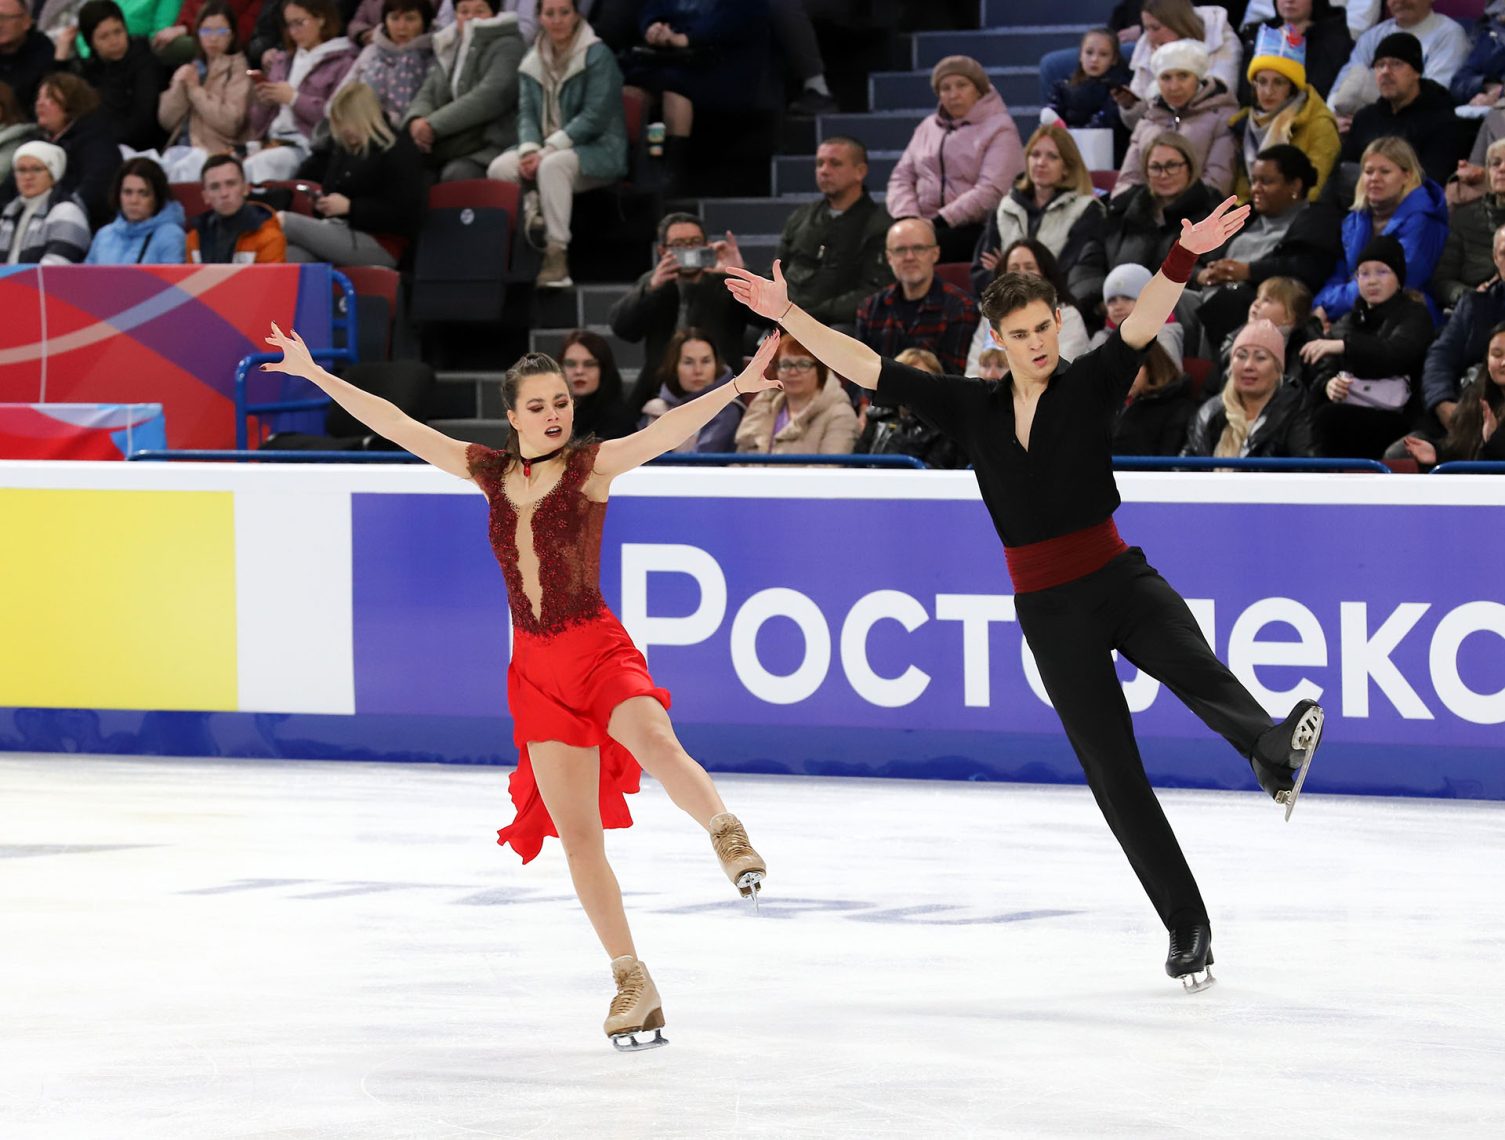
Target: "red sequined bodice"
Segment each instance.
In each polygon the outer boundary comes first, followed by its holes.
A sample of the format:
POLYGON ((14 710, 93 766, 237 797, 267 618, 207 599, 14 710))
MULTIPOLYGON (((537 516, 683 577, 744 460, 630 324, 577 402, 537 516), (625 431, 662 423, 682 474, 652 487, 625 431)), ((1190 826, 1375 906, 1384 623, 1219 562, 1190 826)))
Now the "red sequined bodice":
POLYGON ((467 449, 468 469, 490 502, 489 538, 506 582, 514 629, 544 637, 597 615, 606 607, 599 588, 600 547, 607 504, 587 498, 581 491, 594 466, 597 445, 569 452, 564 471, 557 483, 535 502, 518 506, 507 494, 502 483, 507 454, 474 443, 467 449))

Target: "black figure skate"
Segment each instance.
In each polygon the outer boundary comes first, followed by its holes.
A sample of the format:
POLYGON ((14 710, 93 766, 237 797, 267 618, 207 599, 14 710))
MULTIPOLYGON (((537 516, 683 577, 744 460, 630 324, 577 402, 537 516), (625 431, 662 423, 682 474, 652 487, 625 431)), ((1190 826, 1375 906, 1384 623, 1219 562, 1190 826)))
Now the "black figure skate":
POLYGON ((1210 987, 1215 981, 1210 969, 1214 960, 1210 945, 1210 926, 1204 924, 1171 929, 1169 937, 1169 951, 1165 968, 1170 977, 1180 979, 1186 992, 1195 993, 1210 987))
POLYGON ((1289 820, 1322 735, 1324 711, 1314 700, 1302 699, 1285 720, 1262 735, 1251 759, 1253 770, 1262 788, 1285 807, 1285 819, 1289 820))

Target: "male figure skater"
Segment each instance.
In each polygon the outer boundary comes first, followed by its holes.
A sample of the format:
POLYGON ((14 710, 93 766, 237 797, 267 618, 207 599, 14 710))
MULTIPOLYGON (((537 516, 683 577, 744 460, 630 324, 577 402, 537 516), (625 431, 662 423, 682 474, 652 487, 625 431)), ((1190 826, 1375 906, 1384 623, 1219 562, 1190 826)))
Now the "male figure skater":
POLYGON ((1139 369, 1144 350, 1169 316, 1200 255, 1218 248, 1240 229, 1250 211, 1230 197, 1200 224, 1183 221, 1181 236, 1129 315, 1103 345, 1069 363, 1059 357, 1060 316, 1053 287, 1042 279, 1012 272, 993 281, 983 295, 981 309, 1008 358, 1011 374, 998 381, 931 375, 880 357, 860 342, 827 328, 789 301, 777 261, 770 280, 733 268, 726 285, 752 310, 784 327, 835 373, 925 416, 966 450, 1004 549, 1020 624, 1037 661, 1046 688, 1108 823, 1170 934, 1166 972, 1194 991, 1211 983, 1210 923, 1198 887, 1145 774, 1111 655, 1113 649, 1164 684, 1249 760, 1262 787, 1290 812, 1321 734, 1323 710, 1305 699, 1278 726, 1211 650, 1183 599, 1118 535, 1112 516, 1120 502, 1110 463, 1111 424, 1139 369))

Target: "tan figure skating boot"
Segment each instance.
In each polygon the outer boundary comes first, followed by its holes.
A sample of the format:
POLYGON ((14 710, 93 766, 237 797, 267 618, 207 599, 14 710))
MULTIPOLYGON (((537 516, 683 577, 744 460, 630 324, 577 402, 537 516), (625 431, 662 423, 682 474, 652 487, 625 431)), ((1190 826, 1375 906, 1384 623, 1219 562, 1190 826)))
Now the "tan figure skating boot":
POLYGON ((661 1030, 665 1023, 659 994, 644 964, 630 954, 613 959, 611 966, 617 992, 610 1005, 604 1028, 616 1049, 623 1051, 637 1051, 666 1045, 670 1042, 663 1036, 661 1030), (638 1034, 653 1032, 652 1040, 640 1040, 638 1034))
POLYGON ((761 882, 766 876, 766 863, 751 846, 745 829, 735 815, 724 811, 710 820, 710 831, 713 848, 728 877, 744 897, 752 899, 756 910, 758 893, 761 889, 761 882))

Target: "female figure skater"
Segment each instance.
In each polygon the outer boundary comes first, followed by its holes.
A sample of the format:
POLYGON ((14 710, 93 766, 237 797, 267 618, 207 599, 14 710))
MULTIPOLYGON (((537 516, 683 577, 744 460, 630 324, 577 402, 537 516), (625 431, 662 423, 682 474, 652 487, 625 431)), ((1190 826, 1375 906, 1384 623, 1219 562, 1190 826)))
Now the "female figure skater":
POLYGON ((577 896, 609 956, 617 990, 603 1028, 618 1049, 636 1050, 665 1044, 660 996, 632 942, 617 881, 606 859, 602 828, 631 826, 624 794, 639 790, 640 764, 662 784, 674 803, 709 831, 715 853, 739 892, 754 899, 767 870, 738 819, 727 811, 708 774, 680 745, 666 712, 670 694, 654 685, 643 658, 599 593, 600 542, 611 480, 691 438, 738 395, 778 386, 764 375, 780 341, 772 334, 736 380, 686 402, 631 436, 603 442, 573 440, 573 399, 558 364, 544 354, 528 353, 505 375, 502 393, 512 434, 504 451, 458 441, 404 415, 395 406, 328 373, 315 363, 300 336, 273 327, 266 341, 284 356, 262 368, 307 378, 368 427, 440 469, 477 484, 490 501, 490 539, 506 582, 515 636, 507 692, 520 757, 509 787, 518 815, 498 836, 528 863, 551 834, 562 840, 577 896))

